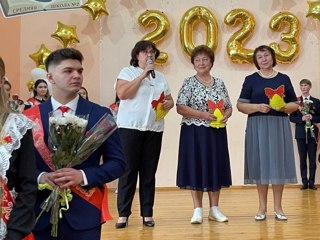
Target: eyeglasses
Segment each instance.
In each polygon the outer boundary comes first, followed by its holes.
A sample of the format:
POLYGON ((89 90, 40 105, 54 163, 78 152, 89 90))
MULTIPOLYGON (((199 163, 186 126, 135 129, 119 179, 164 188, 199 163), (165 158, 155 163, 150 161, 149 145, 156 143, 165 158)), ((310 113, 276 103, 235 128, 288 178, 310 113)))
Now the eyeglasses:
POLYGON ((211 59, 207 58, 195 58, 194 61, 195 63, 206 62, 207 62, 211 59))
POLYGON ((148 54, 152 55, 155 55, 156 53, 156 51, 152 50, 146 51, 148 50, 144 50, 140 52, 145 55, 150 55, 148 54))

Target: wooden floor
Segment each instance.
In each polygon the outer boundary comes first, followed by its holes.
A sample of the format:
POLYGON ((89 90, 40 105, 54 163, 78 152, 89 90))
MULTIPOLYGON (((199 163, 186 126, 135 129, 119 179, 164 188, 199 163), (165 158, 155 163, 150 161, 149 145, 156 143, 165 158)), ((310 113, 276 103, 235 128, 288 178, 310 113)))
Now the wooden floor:
POLYGON ((218 240, 222 239, 229 240, 233 239, 238 240, 244 239, 248 240, 265 239, 320 239, 320 188, 316 191, 310 190, 301 191, 297 186, 293 187, 288 187, 284 189, 283 204, 284 210, 288 217, 288 222, 280 222, 276 220, 273 215, 273 202, 271 189, 269 188, 267 220, 262 222, 255 222, 254 217, 258 207, 257 190, 252 187, 235 187, 222 190, 220 198, 220 208, 224 214, 228 216, 230 222, 222 223, 208 220, 207 216, 209 211, 207 194, 204 197, 203 205, 204 217, 203 224, 193 225, 189 223, 193 212, 192 202, 190 192, 186 190, 172 189, 160 189, 156 191, 156 198, 154 210, 154 218, 157 225, 153 228, 143 227, 140 215, 138 192, 136 194, 133 205, 128 227, 124 229, 115 229, 114 225, 118 217, 116 209, 116 195, 113 190, 109 191, 109 198, 110 210, 114 219, 103 225, 102 240, 174 240, 195 239, 202 240, 211 239, 218 240))

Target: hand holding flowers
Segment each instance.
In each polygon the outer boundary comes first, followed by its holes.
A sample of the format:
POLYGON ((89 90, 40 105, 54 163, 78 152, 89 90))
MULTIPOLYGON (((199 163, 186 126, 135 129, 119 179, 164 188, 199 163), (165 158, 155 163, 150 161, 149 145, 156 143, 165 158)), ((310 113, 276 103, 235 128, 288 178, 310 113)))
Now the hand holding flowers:
POLYGON ((308 99, 304 99, 303 101, 300 101, 300 110, 303 115, 302 120, 305 121, 305 126, 306 138, 306 142, 308 138, 307 136, 308 130, 310 130, 310 134, 312 138, 314 138, 317 142, 317 138, 315 135, 314 131, 314 127, 311 122, 312 117, 311 113, 312 114, 314 110, 312 109, 312 105, 313 101, 308 99))
POLYGON ((87 132, 85 132, 87 124, 87 116, 75 116, 66 112, 63 116, 58 115, 53 112, 49 120, 49 144, 51 151, 51 162, 53 166, 53 172, 43 174, 40 179, 41 183, 45 182, 47 184, 40 184, 39 189, 48 189, 52 191, 48 198, 41 205, 42 211, 36 220, 38 220, 44 211, 48 212, 51 208, 51 216, 50 221, 52 225, 51 235, 55 238, 58 234, 58 221, 63 215, 63 211, 67 211, 69 208, 69 203, 72 199, 72 191, 69 189, 83 183, 83 175, 81 171, 73 168, 73 167, 82 163, 116 130, 116 124, 112 116, 108 113, 104 114, 96 124, 87 132))

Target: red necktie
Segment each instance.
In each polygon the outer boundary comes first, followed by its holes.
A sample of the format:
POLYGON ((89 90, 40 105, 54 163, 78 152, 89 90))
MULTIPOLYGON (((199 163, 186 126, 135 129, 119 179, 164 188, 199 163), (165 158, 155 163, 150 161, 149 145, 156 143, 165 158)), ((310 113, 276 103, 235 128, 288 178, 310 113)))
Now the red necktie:
POLYGON ((70 108, 66 106, 60 106, 59 108, 62 114, 63 117, 65 112, 66 113, 70 108))

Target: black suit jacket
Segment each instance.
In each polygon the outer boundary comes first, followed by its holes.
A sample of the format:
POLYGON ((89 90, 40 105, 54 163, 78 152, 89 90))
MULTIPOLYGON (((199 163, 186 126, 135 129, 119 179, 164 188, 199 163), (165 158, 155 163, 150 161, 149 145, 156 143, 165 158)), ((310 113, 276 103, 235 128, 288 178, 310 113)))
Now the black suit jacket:
MULTIPOLYGON (((118 178, 123 174, 125 167, 124 157, 123 154, 118 131, 115 131, 90 157, 81 164, 73 168, 84 170, 89 184, 85 187, 87 190, 97 186, 101 189, 104 184, 118 178), (104 163, 100 164, 101 155, 104 163)), ((70 203, 70 209, 63 214, 63 219, 67 221, 71 228, 75 230, 85 230, 95 228, 101 225, 101 210, 99 209, 76 194, 73 194, 73 198, 70 203)), ((87 130, 91 129, 105 113, 111 113, 109 109, 88 101, 80 97, 77 104, 76 115, 89 115, 87 130)), ((52 107, 51 98, 45 102, 39 105, 39 106, 44 133, 44 138, 47 144, 49 133, 49 112, 53 111, 52 107)), ((52 172, 43 160, 40 154, 36 150, 37 176, 43 172, 52 172)), ((50 217, 50 212, 48 213, 44 212, 35 227, 35 231, 40 231, 49 225, 50 217)), ((51 191, 38 191, 37 199, 35 208, 37 216, 41 210, 40 205, 49 195, 51 191)), ((30 109, 26 111, 26 115, 31 110, 30 109)))
MULTIPOLYGON (((305 121, 302 121, 303 114, 302 114, 300 110, 298 110, 290 114, 290 121, 294 123, 296 123, 295 132, 295 138, 298 139, 304 139, 306 138, 305 125, 305 121)), ((320 100, 311 96, 310 95, 310 100, 312 101, 310 113, 312 116, 311 124, 312 122, 312 124, 320 122, 320 100)), ((318 136, 318 132, 319 132, 318 128, 314 125, 314 132, 316 137, 318 136)), ((306 137, 311 138, 310 131, 309 130, 306 137)), ((299 104, 301 104, 302 99, 303 99, 301 95, 300 98, 301 100, 299 104)))
POLYGON ((6 174, 8 181, 7 185, 10 191, 14 188, 18 194, 7 225, 7 234, 5 240, 14 240, 21 239, 33 230, 35 222, 34 206, 36 198, 37 188, 35 156, 33 146, 33 140, 31 130, 28 130, 21 140, 20 148, 12 152, 12 156, 10 159, 10 167, 6 174))

